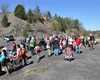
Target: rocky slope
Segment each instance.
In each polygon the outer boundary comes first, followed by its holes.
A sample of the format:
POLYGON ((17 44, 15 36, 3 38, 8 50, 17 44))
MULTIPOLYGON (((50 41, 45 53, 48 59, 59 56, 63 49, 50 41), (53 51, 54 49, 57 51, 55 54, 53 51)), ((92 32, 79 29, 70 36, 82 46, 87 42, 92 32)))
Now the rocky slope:
MULTIPOLYGON (((18 35, 22 35, 24 29, 28 23, 25 21, 16 17, 13 13, 10 13, 6 16, 8 16, 8 20, 10 24, 10 26, 9 27, 4 29, 5 28, 0 28, 0 34, 4 35, 5 34, 9 34, 18 35)), ((31 34, 36 35, 41 35, 39 34, 43 35, 48 34, 52 34, 56 32, 54 31, 52 31, 49 26, 46 22, 42 23, 41 22, 37 22, 33 24, 30 24, 31 26, 32 31, 31 34)), ((0 14, 0 21, 1 21, 4 14, 0 14)), ((2 27, 1 24, 0 27, 2 27)))

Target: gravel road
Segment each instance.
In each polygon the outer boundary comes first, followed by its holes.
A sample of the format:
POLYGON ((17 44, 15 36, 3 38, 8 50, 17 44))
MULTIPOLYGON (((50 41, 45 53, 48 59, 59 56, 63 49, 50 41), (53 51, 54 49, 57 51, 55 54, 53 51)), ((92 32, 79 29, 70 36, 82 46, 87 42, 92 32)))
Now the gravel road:
MULTIPOLYGON (((9 75, 4 75, 0 76, 0 80, 100 80, 100 50, 99 52, 100 48, 100 44, 96 44, 98 45, 95 45, 95 49, 93 50, 89 50, 88 46, 87 48, 82 48, 80 49, 84 52, 80 54, 76 54, 74 53, 75 60, 74 60, 71 62, 65 61, 64 59, 64 55, 62 54, 58 56, 54 56, 53 54, 53 56, 48 58, 47 55, 47 51, 45 51, 41 52, 42 59, 41 59, 40 63, 37 63, 36 60, 36 55, 32 57, 32 58, 28 60, 28 65, 16 71, 14 71, 9 75)), ((30 55, 30 52, 27 53, 30 55)))

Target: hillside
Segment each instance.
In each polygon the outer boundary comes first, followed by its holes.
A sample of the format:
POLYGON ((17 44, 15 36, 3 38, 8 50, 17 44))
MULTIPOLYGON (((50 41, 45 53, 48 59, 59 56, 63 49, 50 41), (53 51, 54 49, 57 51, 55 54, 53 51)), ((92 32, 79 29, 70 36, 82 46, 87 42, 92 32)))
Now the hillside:
MULTIPOLYGON (((29 23, 25 21, 16 17, 13 13, 9 13, 7 16, 8 18, 8 20, 10 24, 11 25, 7 28, 2 28, 1 23, 0 26, 0 36, 6 34, 20 35, 21 36, 25 27, 25 26, 29 23)), ((49 26, 48 28, 48 24, 46 22, 42 23, 41 22, 37 22, 33 24, 29 24, 31 25, 31 34, 36 35, 41 35, 39 34, 43 35, 48 34, 53 34, 53 32, 50 28, 49 26)), ((0 14, 0 23, 2 19, 2 18, 4 14, 0 14)))
POLYGON ((10 23, 11 23, 9 27, 10 29, 9 28, 9 33, 16 35, 20 35, 22 32, 27 23, 27 22, 16 17, 15 17, 13 13, 11 13, 10 15, 9 13, 8 19, 10 23))
MULTIPOLYGON (((66 33, 68 35, 73 35, 78 34, 82 35, 84 33, 84 29, 81 27, 80 26, 82 25, 78 26, 77 26, 79 23, 79 22, 76 24, 76 29, 75 26, 74 28, 75 24, 73 26, 72 22, 73 24, 76 20, 77 23, 78 20, 77 20, 72 19, 72 20, 68 18, 62 19, 64 18, 59 18, 57 22, 57 20, 52 20, 51 22, 45 19, 44 19, 43 15, 42 18, 45 20, 41 21, 43 22, 37 21, 32 24, 30 24, 31 28, 31 32, 28 33, 31 35, 50 35, 58 33, 56 32, 59 31, 59 35, 60 34, 62 35, 66 33), (50 27, 53 22, 53 29, 50 28, 52 27, 50 27), (57 23, 54 22, 56 21, 57 23), (80 29, 79 31, 77 30, 80 29), (61 23, 62 22, 64 23, 61 23), (64 25, 65 24, 67 25, 64 25)), ((1 23, 0 26, 0 36, 7 34, 12 34, 18 36, 22 36, 23 34, 23 32, 27 24, 29 24, 27 21, 20 19, 13 14, 15 13, 8 13, 7 16, 8 17, 8 21, 10 24, 11 25, 7 28, 2 28, 1 23)), ((2 19, 2 18, 4 14, 2 13, 0 13, 0 23, 2 19)))

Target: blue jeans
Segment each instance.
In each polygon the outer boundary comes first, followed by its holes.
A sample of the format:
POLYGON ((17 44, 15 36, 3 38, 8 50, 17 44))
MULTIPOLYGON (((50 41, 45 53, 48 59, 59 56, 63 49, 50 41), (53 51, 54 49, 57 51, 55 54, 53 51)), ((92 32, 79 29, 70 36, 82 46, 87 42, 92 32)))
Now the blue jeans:
POLYGON ((37 52, 36 55, 38 61, 40 58, 40 52, 37 52))
POLYGON ((76 46, 76 53, 80 53, 80 46, 76 46))
POLYGON ((54 54, 55 56, 58 55, 59 51, 59 48, 58 47, 54 49, 54 54))
POLYGON ((60 47, 60 52, 63 53, 65 53, 65 49, 61 49, 60 47))

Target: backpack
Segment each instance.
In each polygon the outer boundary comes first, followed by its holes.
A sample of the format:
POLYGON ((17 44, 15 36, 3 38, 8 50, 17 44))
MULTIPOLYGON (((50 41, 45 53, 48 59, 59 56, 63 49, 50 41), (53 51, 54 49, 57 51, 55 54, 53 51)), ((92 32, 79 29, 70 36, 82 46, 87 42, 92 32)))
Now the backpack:
POLYGON ((61 47, 62 45, 62 49, 66 48, 64 47, 66 46, 62 44, 61 47))
POLYGON ((44 38, 42 36, 40 39, 40 42, 43 42, 44 40, 44 38))
POLYGON ((41 50, 39 46, 37 46, 36 49, 37 52, 40 52, 41 50))
POLYGON ((20 49, 20 53, 19 56, 23 56, 25 53, 26 52, 22 49, 20 49))
POLYGON ((52 43, 54 42, 54 38, 52 37, 53 38, 49 41, 52 43))

